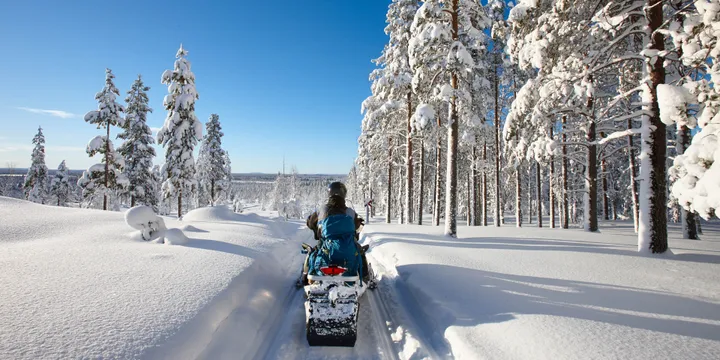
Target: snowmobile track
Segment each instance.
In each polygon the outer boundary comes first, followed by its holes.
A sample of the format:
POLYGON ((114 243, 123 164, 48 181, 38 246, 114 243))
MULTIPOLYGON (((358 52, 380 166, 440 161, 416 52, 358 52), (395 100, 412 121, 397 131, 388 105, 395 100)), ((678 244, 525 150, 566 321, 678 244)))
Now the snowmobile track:
POLYGON ((274 359, 371 359, 375 360, 384 359, 399 360, 385 322, 387 311, 381 306, 375 293, 366 293, 360 299, 360 308, 358 318, 358 336, 355 347, 310 347, 307 343, 305 336, 305 323, 304 296, 301 288, 288 304, 286 309, 279 309, 286 314, 276 325, 275 337, 267 342, 253 358, 274 359))

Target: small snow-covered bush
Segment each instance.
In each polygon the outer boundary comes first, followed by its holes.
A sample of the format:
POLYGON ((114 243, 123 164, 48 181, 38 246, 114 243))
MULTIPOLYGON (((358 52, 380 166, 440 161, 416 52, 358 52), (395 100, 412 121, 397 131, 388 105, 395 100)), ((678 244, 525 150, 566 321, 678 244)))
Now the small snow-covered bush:
POLYGON ((142 240, 149 241, 155 239, 163 235, 162 233, 167 230, 164 221, 161 217, 157 216, 151 207, 142 205, 143 206, 137 206, 130 209, 125 213, 125 220, 128 225, 137 230, 141 231, 142 240))

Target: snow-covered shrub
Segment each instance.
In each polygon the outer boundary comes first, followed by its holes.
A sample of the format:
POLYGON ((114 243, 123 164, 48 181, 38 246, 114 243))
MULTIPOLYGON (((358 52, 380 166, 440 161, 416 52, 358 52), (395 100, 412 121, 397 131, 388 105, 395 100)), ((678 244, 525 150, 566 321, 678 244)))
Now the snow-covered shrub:
POLYGON ((140 205, 142 206, 137 206, 130 209, 125 213, 125 220, 128 225, 137 230, 141 231, 142 240, 148 241, 156 239, 164 235, 167 230, 163 219, 155 214, 152 208, 148 206, 140 205))

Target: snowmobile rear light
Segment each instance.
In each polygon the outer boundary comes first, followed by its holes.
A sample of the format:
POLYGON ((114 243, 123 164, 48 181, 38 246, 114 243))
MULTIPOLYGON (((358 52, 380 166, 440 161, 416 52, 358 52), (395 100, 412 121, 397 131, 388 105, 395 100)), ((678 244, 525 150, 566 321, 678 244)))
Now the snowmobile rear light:
POLYGON ((341 275, 347 271, 347 269, 339 266, 331 265, 332 266, 325 267, 321 267, 320 269, 323 274, 330 276, 334 276, 341 275))

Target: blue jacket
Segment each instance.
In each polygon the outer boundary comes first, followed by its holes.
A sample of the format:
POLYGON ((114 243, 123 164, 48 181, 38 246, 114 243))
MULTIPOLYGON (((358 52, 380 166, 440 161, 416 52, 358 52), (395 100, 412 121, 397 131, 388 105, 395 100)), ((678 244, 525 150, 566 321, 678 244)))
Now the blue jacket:
POLYGON ((353 209, 344 206, 344 201, 339 207, 332 200, 319 211, 308 218, 308 227, 315 232, 317 238, 320 242, 316 250, 311 256, 309 264, 311 274, 322 275, 320 268, 331 265, 336 265, 348 269, 343 276, 362 276, 362 263, 360 250, 355 240, 358 216, 353 209))

